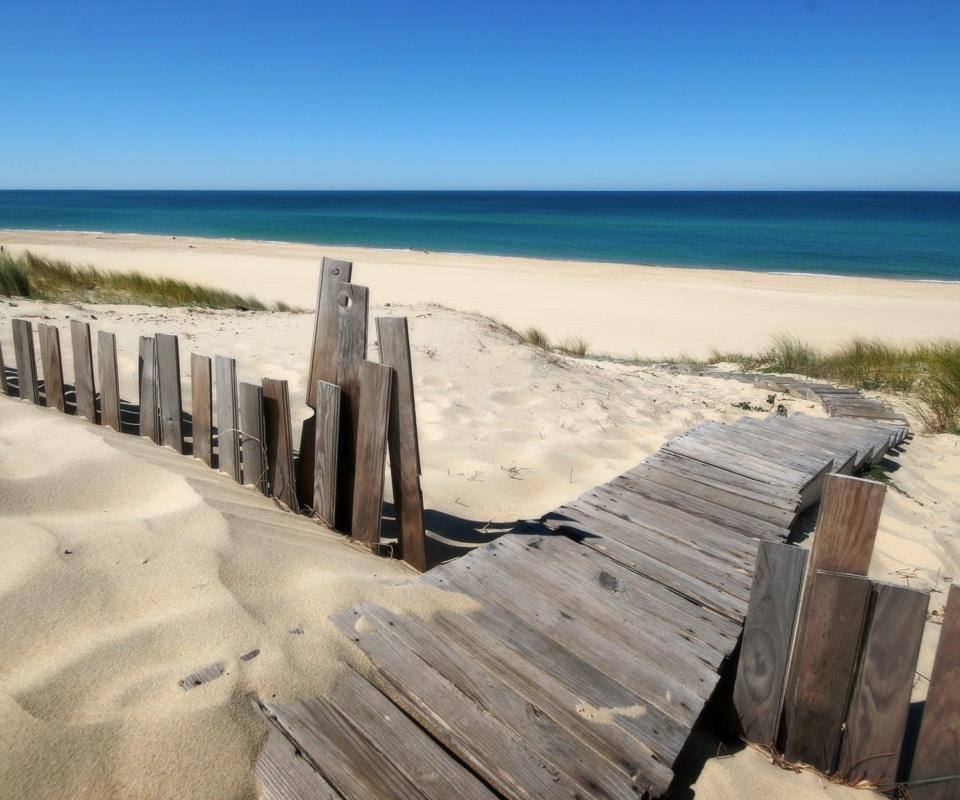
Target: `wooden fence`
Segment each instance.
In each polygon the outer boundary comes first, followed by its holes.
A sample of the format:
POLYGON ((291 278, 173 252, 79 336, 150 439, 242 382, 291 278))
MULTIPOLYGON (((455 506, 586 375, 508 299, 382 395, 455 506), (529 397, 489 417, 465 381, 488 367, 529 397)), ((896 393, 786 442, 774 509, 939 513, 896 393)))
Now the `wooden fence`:
POLYGON ((190 414, 184 413, 178 336, 164 333, 139 338, 138 406, 121 400, 115 334, 98 330, 98 369, 95 376, 90 324, 71 319, 70 330, 73 358, 73 385, 65 383, 58 327, 39 323, 40 369, 38 374, 32 322, 22 319, 13 320, 16 386, 9 381, 0 349, 0 391, 121 431, 136 434, 194 457, 243 484, 250 485, 292 510, 307 513, 376 550, 380 542, 387 452, 389 448, 400 557, 422 572, 426 567, 426 547, 409 337, 406 318, 377 318, 380 364, 367 361, 368 289, 350 283, 352 264, 325 258, 322 263, 306 402, 314 413, 303 423, 299 454, 294 449, 291 406, 287 381, 264 378, 260 384, 238 383, 235 358, 191 354, 189 365, 191 381, 190 414))
POLYGON ((789 544, 762 543, 745 625, 733 699, 746 739, 775 747, 789 761, 805 763, 851 782, 866 780, 888 790, 905 783, 913 800, 939 800, 960 795, 960 586, 950 586, 939 643, 916 742, 906 742, 910 701, 928 605, 928 592, 871 580, 867 576, 886 486, 838 474, 827 477, 811 554, 789 544))

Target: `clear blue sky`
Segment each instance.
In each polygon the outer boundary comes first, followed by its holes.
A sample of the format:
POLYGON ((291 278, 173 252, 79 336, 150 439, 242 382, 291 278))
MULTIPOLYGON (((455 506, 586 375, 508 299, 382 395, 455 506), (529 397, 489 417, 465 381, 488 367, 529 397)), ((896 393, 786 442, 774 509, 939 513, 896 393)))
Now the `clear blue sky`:
POLYGON ((361 188, 650 189, 960 189, 960 3, 955 0, 397 0, 206 0, 153 2, 0 0, 0 188, 231 188, 338 189, 361 188))

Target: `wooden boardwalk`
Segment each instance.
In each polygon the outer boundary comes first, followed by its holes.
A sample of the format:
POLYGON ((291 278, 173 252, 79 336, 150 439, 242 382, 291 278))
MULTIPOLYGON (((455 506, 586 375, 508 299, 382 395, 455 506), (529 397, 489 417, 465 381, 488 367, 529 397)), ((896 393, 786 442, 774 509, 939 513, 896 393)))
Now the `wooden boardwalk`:
POLYGON ((371 660, 379 689, 354 674, 329 699, 316 698, 285 706, 258 704, 270 726, 270 740, 256 767, 270 798, 373 797, 629 798, 662 795, 673 780, 673 765, 737 644, 748 604, 759 543, 786 539, 799 511, 818 500, 824 477, 830 471, 852 472, 904 441, 906 427, 851 420, 819 420, 799 415, 723 424, 707 423, 672 441, 635 468, 526 526, 416 579, 424 584, 473 597, 481 609, 468 615, 445 610, 428 620, 365 603, 337 615, 333 621, 371 660))

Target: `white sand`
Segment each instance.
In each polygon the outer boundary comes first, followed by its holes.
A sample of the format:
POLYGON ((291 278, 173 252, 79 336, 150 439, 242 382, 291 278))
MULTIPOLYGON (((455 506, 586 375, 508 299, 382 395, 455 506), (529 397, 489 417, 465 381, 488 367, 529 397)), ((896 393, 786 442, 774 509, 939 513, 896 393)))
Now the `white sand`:
MULTIPOLYGON (((430 612, 433 593, 391 588, 413 574, 399 563, 377 558, 172 451, 0 397, 0 795, 15 797, 254 797, 257 787, 250 769, 263 735, 248 710, 248 695, 280 701, 328 691, 347 662, 363 668, 363 660, 326 622, 330 614, 364 599, 430 612), (217 661, 228 674, 188 693, 179 689, 178 680, 217 661), (256 648, 261 654, 247 662, 238 658, 256 648)), ((103 266, 161 272, 306 306, 314 302, 320 254, 353 259, 355 281, 371 286, 375 313, 410 317, 428 525, 441 558, 496 535, 517 519, 536 517, 633 465, 704 418, 730 422, 745 413, 731 404, 765 405, 767 392, 716 379, 672 376, 650 369, 552 356, 519 344, 486 318, 423 305, 424 300, 496 315, 518 328, 536 324, 555 337, 583 335, 597 349, 651 353, 762 348, 775 331, 792 330, 825 345, 854 333, 907 339, 958 334, 958 287, 592 265, 197 240, 3 232, 0 243, 103 266)), ((190 352, 236 356, 241 381, 269 376, 289 379, 298 421, 304 417, 303 397, 312 315, 53 305, 0 300, 0 339, 8 366, 13 363, 10 318, 19 317, 59 324, 69 366, 68 316, 117 333, 122 396, 135 398, 137 337, 159 331, 179 334, 183 363, 190 352)), ((960 570, 957 438, 919 436, 908 447, 893 478, 910 496, 889 491, 871 574, 876 578, 941 590, 960 570)), ((734 758, 708 762, 696 787, 697 797, 823 796, 817 781, 778 769, 746 750, 734 758)), ((920 673, 928 674, 937 629, 930 626, 920 673)), ((779 398, 791 408, 822 415, 811 403, 779 398)))

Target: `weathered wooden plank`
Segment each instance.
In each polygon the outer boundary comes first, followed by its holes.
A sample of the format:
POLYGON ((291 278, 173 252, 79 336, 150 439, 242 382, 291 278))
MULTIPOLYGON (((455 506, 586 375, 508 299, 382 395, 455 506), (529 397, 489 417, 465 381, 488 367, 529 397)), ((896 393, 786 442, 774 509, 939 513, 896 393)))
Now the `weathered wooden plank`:
POLYGON ((159 403, 157 377, 157 360, 156 343, 154 338, 141 336, 139 342, 139 436, 148 438, 157 445, 161 440, 159 421, 159 403))
POLYGON ((56 326, 39 323, 38 327, 44 383, 45 398, 47 407, 56 409, 62 413, 66 411, 64 389, 64 383, 60 342, 59 330, 56 326))
POLYGON ((928 604, 929 594, 916 589, 888 584, 875 584, 873 609, 867 631, 856 684, 846 724, 839 767, 840 776, 854 783, 864 779, 874 783, 891 783, 897 780, 897 773, 928 604))
POLYGON ((9 387, 7 379, 5 363, 3 356, 2 346, 0 346, 0 391, 5 395, 9 395, 9 387))
POLYGON ((244 484, 253 486, 262 493, 267 494, 267 455, 264 448, 265 434, 263 388, 258 385, 241 382, 239 386, 239 432, 242 466, 242 479, 244 484))
POLYGON ((267 456, 267 471, 270 495, 296 512, 298 510, 295 481, 292 436, 292 421, 287 380, 264 378, 262 382, 263 388, 264 428, 265 435, 264 439, 267 456))
POLYGON ((337 470, 339 447, 341 396, 339 386, 319 380, 316 388, 315 461, 314 488, 314 512, 319 519, 330 526, 335 525, 337 470))
POLYGON ((70 322, 73 357, 75 393, 78 416, 83 416, 91 422, 97 423, 96 396, 91 335, 89 323, 74 319, 70 322))
POLYGON ((204 684, 217 679, 225 673, 225 669, 223 665, 219 663, 213 663, 182 679, 178 683, 181 689, 186 692, 204 684))
POLYGON ((381 362, 393 368, 394 380, 391 395, 388 441, 390 456, 390 469, 398 531, 398 541, 401 558, 420 572, 427 570, 426 539, 422 492, 419 477, 421 472, 408 325, 406 318, 381 317, 376 319, 381 362))
POLYGON ((161 441, 164 446, 169 446, 180 453, 184 453, 183 414, 178 337, 172 334, 156 333, 158 377, 158 387, 161 441))
POLYGON ((866 577, 820 572, 811 587, 806 617, 801 618, 797 632, 798 654, 790 673, 796 676, 796 682, 785 701, 786 735, 784 753, 788 760, 804 762, 824 772, 832 772, 835 768, 843 722, 846 718, 860 649, 860 642, 871 592, 871 583, 866 577))
POLYGON ((208 357, 191 352, 191 403, 192 425, 192 455, 210 468, 213 464, 213 406, 212 360, 208 357))
POLYGON ((362 365, 361 378, 361 397, 356 470, 356 483, 352 521, 352 540, 373 546, 379 543, 382 517, 390 396, 393 378, 393 368, 366 360, 362 365))
POLYGON ((121 431, 121 421, 118 367, 115 334, 104 331, 98 331, 98 353, 100 392, 101 425, 110 427, 117 431, 121 431))
POLYGON ((27 400, 35 405, 40 404, 32 323, 28 320, 14 319, 12 323, 20 399, 27 400))
POLYGON ((336 382, 341 388, 341 411, 340 454, 337 473, 337 527, 346 532, 352 531, 352 521, 360 411, 361 366, 366 356, 369 294, 367 288, 350 284, 341 284, 338 296, 338 376, 336 382))
POLYGON ((241 468, 239 442, 239 428, 236 365, 236 359, 216 355, 215 360, 216 379, 218 470, 228 475, 239 483, 241 479, 241 468))
POLYGON ((807 557, 807 552, 795 546, 765 542, 760 545, 755 576, 744 627, 739 664, 734 688, 733 701, 745 736, 748 741, 771 745, 776 745, 789 654, 807 557))
POLYGON ((960 794, 960 733, 960 586, 954 584, 950 588, 938 645, 926 698, 910 778, 909 789, 912 800, 955 800, 960 794))

